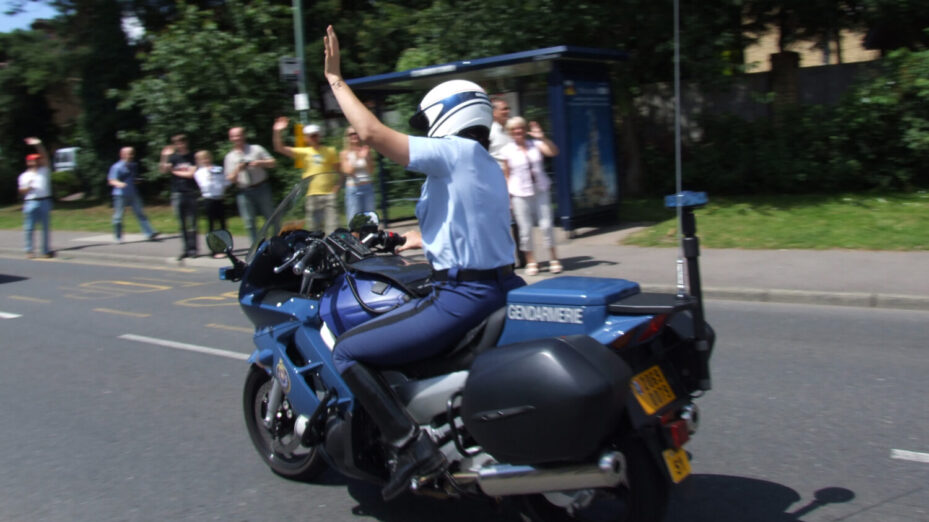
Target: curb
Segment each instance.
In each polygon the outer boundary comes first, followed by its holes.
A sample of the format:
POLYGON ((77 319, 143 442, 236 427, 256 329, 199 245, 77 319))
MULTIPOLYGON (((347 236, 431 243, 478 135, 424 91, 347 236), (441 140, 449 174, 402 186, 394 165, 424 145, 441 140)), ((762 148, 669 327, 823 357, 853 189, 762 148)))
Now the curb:
MULTIPOLYGON (((801 290, 744 288, 732 287, 709 287, 703 289, 704 297, 710 299, 731 300, 789 304, 801 304, 913 310, 925 311, 929 309, 929 297, 912 295, 872 293, 840 292, 809 291, 801 290)), ((641 284, 642 291, 663 292, 676 292, 676 287, 669 285, 657 285, 641 284)))
MULTIPOLYGON (((852 307, 929 311, 929 296, 894 294, 850 292, 833 292, 781 289, 746 288, 742 287, 704 287, 704 298, 713 299, 770 303, 843 306, 852 307)), ((103 262, 142 265, 160 265, 183 268, 217 268, 229 265, 227 260, 208 257, 191 258, 180 261, 173 257, 162 257, 158 256, 67 251, 59 254, 59 259, 89 259, 103 262)), ((672 285, 640 283, 642 291, 654 292, 675 293, 677 288, 672 285)), ((0 247, 0 255, 7 257, 22 257, 22 250, 0 247)))

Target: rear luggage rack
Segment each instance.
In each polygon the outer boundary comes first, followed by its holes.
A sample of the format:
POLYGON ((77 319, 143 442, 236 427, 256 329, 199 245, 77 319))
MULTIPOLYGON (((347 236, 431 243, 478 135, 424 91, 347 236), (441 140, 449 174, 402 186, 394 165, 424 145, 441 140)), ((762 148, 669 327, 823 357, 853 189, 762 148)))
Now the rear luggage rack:
POLYGON ((622 299, 608 305, 608 313, 624 315, 652 315, 671 314, 686 310, 693 310, 698 304, 697 298, 688 295, 682 296, 664 293, 639 293, 622 299))

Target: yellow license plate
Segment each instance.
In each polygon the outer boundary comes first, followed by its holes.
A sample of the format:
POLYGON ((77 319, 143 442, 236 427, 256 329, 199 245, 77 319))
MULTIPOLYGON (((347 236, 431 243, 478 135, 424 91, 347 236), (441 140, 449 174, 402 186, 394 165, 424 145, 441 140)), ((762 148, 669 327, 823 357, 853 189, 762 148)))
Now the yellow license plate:
POLYGON ((691 470, 689 459, 686 452, 681 448, 676 450, 672 449, 663 450, 663 456, 671 478, 675 484, 680 482, 690 474, 691 470))
POLYGON ((633 377, 630 386, 638 401, 647 414, 651 415, 666 405, 673 401, 676 397, 674 393, 663 374, 660 368, 656 365, 633 377))

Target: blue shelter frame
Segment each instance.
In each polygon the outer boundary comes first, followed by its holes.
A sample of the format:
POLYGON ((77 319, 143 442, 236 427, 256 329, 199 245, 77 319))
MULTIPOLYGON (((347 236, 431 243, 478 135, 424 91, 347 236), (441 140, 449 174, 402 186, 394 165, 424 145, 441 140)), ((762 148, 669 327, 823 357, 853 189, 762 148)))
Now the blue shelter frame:
MULTIPOLYGON (((374 97, 380 106, 384 96, 397 93, 424 92, 443 81, 454 78, 463 78, 482 84, 537 75, 546 75, 549 114, 551 122, 551 137, 562 152, 553 161, 557 214, 563 228, 570 233, 579 226, 617 217, 620 198, 621 174, 615 144, 612 105, 612 95, 608 72, 608 65, 625 60, 626 54, 620 51, 569 46, 551 47, 471 60, 467 60, 348 80, 347 84, 360 95, 374 97)), ((386 182, 382 170, 380 191, 386 195, 386 182)), ((385 201, 381 207, 386 219, 387 215, 385 201)))

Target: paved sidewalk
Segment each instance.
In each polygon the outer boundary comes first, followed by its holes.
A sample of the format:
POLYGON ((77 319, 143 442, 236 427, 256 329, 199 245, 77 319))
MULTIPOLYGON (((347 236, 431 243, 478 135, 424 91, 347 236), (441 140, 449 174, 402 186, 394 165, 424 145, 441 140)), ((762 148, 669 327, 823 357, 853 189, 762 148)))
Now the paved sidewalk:
MULTIPOLYGON (((838 250, 768 250, 702 249, 700 260, 703 287, 707 298, 776 302, 929 310, 929 252, 901 252, 838 250)), ((673 290, 675 285, 677 249, 623 246, 618 243, 632 228, 605 228, 601 229, 579 229, 575 238, 569 239, 560 231, 558 241, 558 252, 567 276, 620 277, 638 282, 646 290, 673 290)), ((122 245, 115 243, 111 235, 82 232, 52 231, 52 246, 59 258, 95 260, 100 263, 167 264, 195 267, 218 267, 227 265, 227 260, 212 259, 200 235, 200 257, 176 261, 180 250, 180 238, 176 233, 161 236, 155 241, 146 241, 141 234, 127 234, 122 245)), ((0 257, 23 257, 23 239, 21 230, 0 230, 0 257)), ((243 251, 249 247, 249 238, 235 237, 236 251, 243 251)), ((542 271, 537 277, 525 277, 529 283, 549 276, 543 254, 542 271)), ((413 223, 396 223, 389 228, 399 232, 406 231, 413 223)))

